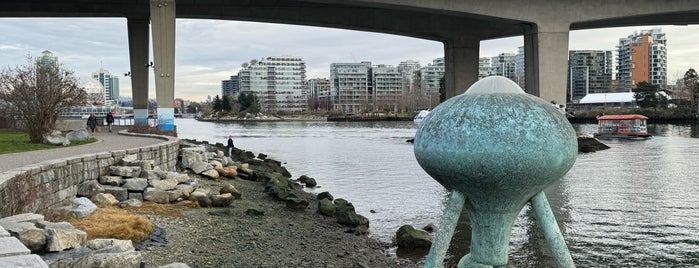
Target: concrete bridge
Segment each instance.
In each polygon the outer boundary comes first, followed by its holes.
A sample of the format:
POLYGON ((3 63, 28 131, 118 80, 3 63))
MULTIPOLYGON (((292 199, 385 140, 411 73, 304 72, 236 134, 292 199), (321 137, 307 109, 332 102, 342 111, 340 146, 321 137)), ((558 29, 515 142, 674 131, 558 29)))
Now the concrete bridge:
POLYGON ((395 34, 439 41, 444 44, 446 67, 445 79, 448 98, 460 94, 477 80, 480 41, 490 39, 520 35, 524 36, 526 74, 526 87, 529 93, 559 104, 565 104, 568 41, 570 30, 638 25, 677 24, 699 24, 699 1, 687 0, 621 0, 617 1, 599 0, 532 0, 528 1, 508 0, 448 0, 444 1, 424 0, 276 0, 121 0, 0 0, 0 17, 127 17, 132 85, 136 123, 145 123, 147 119, 149 30, 152 30, 155 79, 160 129, 171 130, 174 126, 175 18, 184 18, 236 20, 319 26, 395 34))

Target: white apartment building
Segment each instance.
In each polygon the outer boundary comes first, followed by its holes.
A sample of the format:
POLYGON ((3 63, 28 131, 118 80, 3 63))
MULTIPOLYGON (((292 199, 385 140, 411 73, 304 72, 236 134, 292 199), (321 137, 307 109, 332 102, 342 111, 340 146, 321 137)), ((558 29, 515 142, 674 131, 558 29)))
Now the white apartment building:
POLYGON ((491 58, 487 57, 479 57, 479 62, 478 69, 479 73, 478 76, 479 80, 486 77, 494 75, 494 74, 491 62, 491 58))
POLYGON ((427 66, 420 68, 421 76, 421 88, 423 92, 439 92, 440 82, 444 76, 445 70, 445 62, 443 57, 433 59, 433 62, 427 66))
POLYGON ((491 65, 493 69, 494 75, 503 76, 513 81, 517 81, 516 77, 515 72, 516 63, 515 54, 511 53, 502 53, 497 56, 491 58, 491 65))
POLYGON ((242 92, 252 92, 260 99, 261 110, 266 112, 289 111, 303 111, 307 109, 308 99, 308 88, 306 82, 306 67, 305 62, 301 57, 287 56, 265 57, 258 61, 253 61, 238 73, 240 90, 242 92))
POLYGON ((399 102, 404 93, 403 84, 403 75, 400 73, 399 68, 385 65, 380 65, 372 67, 373 100, 374 111, 381 110, 391 110, 395 111, 398 110, 399 102))
POLYGON ((362 62, 360 63, 332 63, 330 66, 330 79, 333 102, 333 110, 342 111, 346 113, 358 113, 369 106, 370 99, 371 81, 370 77, 371 67, 371 62, 362 62))
POLYGON ((309 98, 309 110, 330 110, 332 107, 332 103, 331 84, 329 79, 325 78, 317 78, 308 80, 309 98))
POLYGON ((104 94, 105 98, 104 103, 106 105, 110 105, 118 100, 119 94, 119 78, 113 75, 111 75, 109 71, 103 68, 99 68, 101 69, 96 72, 92 73, 92 78, 98 81, 104 88, 104 94))
POLYGON ((402 62, 398 66, 398 71, 401 73, 403 81, 402 82, 403 86, 403 90, 408 92, 420 90, 419 89, 420 84, 417 82, 420 80, 419 75, 420 67, 421 67, 419 62, 412 60, 407 60, 402 62))

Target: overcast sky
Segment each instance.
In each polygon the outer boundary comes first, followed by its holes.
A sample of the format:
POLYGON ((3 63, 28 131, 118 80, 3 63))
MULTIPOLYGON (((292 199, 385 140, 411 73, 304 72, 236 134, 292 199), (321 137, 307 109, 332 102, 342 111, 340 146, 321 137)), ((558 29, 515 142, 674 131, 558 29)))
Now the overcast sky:
MULTIPOLYGON (((176 97, 198 101, 204 100, 207 95, 220 95, 220 81, 236 74, 243 62, 270 56, 292 55, 301 57, 306 61, 308 78, 329 77, 329 65, 334 62, 351 62, 370 61, 374 64, 398 65, 401 61, 412 59, 426 66, 435 58, 443 56, 443 45, 438 42, 384 34, 314 27, 231 21, 178 19, 176 29, 176 97)), ((0 67, 4 68, 25 63, 27 54, 37 58, 43 50, 51 50, 63 65, 72 70, 83 80, 89 79, 90 75, 101 67, 120 77, 120 95, 131 95, 130 78, 122 75, 130 69, 129 64, 126 19, 60 18, 0 18, 0 67)), ((614 50, 619 38, 625 37, 636 31, 659 27, 667 34, 668 66, 668 81, 673 82, 682 76, 688 68, 699 68, 699 26, 660 26, 612 28, 571 32, 569 49, 576 50, 589 49, 614 50)), ((523 44, 521 36, 481 42, 480 57, 490 57, 504 52, 517 53, 517 47, 523 44)), ((153 76, 150 70, 150 97, 155 98, 153 76)))

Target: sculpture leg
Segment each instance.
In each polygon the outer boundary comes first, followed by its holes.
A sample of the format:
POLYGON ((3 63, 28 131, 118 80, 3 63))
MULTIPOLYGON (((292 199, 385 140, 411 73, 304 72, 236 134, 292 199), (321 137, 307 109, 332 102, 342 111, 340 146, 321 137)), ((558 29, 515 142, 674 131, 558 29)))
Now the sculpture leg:
POLYGON ((571 268, 575 267, 571 256, 564 239, 561 233, 546 197, 545 193, 541 191, 533 197, 530 200, 541 229, 558 267, 563 268, 571 268))
POLYGON ((431 247, 424 268, 439 268, 443 267, 443 261, 445 257, 455 229, 461 212, 463 208, 465 200, 464 195, 456 190, 452 190, 448 200, 436 234, 431 247))

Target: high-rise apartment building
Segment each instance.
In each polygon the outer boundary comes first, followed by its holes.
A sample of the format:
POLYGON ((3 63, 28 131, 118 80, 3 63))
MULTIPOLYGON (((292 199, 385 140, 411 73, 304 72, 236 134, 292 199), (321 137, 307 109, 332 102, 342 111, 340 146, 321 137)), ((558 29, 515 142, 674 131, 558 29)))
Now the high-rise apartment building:
POLYGON ((367 107, 370 100, 371 84, 370 76, 371 68, 371 62, 363 62, 359 63, 331 63, 330 68, 330 80, 332 88, 333 104, 333 110, 348 112, 360 112, 363 108, 367 107))
POLYGON ((608 50, 571 50, 569 53, 568 72, 567 87, 570 102, 576 103, 588 94, 595 93, 609 93, 611 89, 613 67, 612 66, 613 58, 612 51, 608 50))
POLYGON ((221 82, 221 86, 222 96, 226 96, 237 97, 238 93, 240 89, 239 80, 239 76, 235 75, 231 76, 229 80, 222 80, 221 82))
POLYGON ((101 67, 99 71, 92 73, 92 78, 98 81, 104 87, 105 97, 105 104, 110 105, 114 102, 119 98, 119 78, 111 74, 105 69, 101 67))
POLYGON ((320 110, 328 110, 332 109, 332 105, 331 84, 329 79, 325 78, 316 78, 314 79, 308 79, 309 101, 309 109, 320 110))
POLYGON ((486 77, 494 75, 494 74, 491 62, 491 58, 487 57, 479 57, 479 62, 478 69, 479 73, 478 76, 479 80, 486 77))
POLYGON ((397 110, 399 103, 404 91, 402 82, 403 76, 397 67, 382 65, 372 67, 373 101, 374 110, 397 110))
POLYGON ((516 64, 515 54, 511 53, 502 53, 497 56, 491 58, 491 64, 494 74, 499 76, 503 76, 511 80, 516 82, 515 70, 516 64))
POLYGON ((41 52, 41 55, 37 58, 36 63, 45 66, 49 66, 58 67, 58 59, 51 51, 45 50, 41 52))
POLYGON ((443 57, 433 59, 433 62, 427 66, 420 68, 421 76, 421 90, 424 92, 439 92, 440 84, 441 79, 444 77, 445 71, 445 62, 443 57))
POLYGON ((417 91, 419 89, 419 85, 418 81, 420 80, 418 75, 421 67, 419 62, 412 60, 407 60, 399 63, 398 68, 399 73, 401 73, 403 81, 402 82, 403 86, 403 90, 407 92, 413 91, 417 91))
POLYGON ((258 61, 253 61, 238 73, 240 90, 242 92, 251 92, 255 94, 260 101, 261 110, 268 112, 285 111, 303 111, 307 109, 308 88, 306 82, 306 67, 305 62, 301 57, 285 56, 277 56, 264 58, 258 61))
POLYGON ((623 91, 630 89, 635 88, 639 82, 648 82, 659 86, 664 89, 667 84, 667 62, 666 39, 665 35, 660 28, 655 28, 650 30, 644 30, 640 32, 636 32, 626 38, 620 38, 617 47, 617 52, 618 56, 617 63, 617 74, 616 78, 618 87, 623 91))
POLYGON ((515 56, 515 80, 514 80, 520 87, 521 88, 526 90, 525 69, 525 59, 524 46, 520 46, 519 48, 518 46, 518 52, 515 56))

